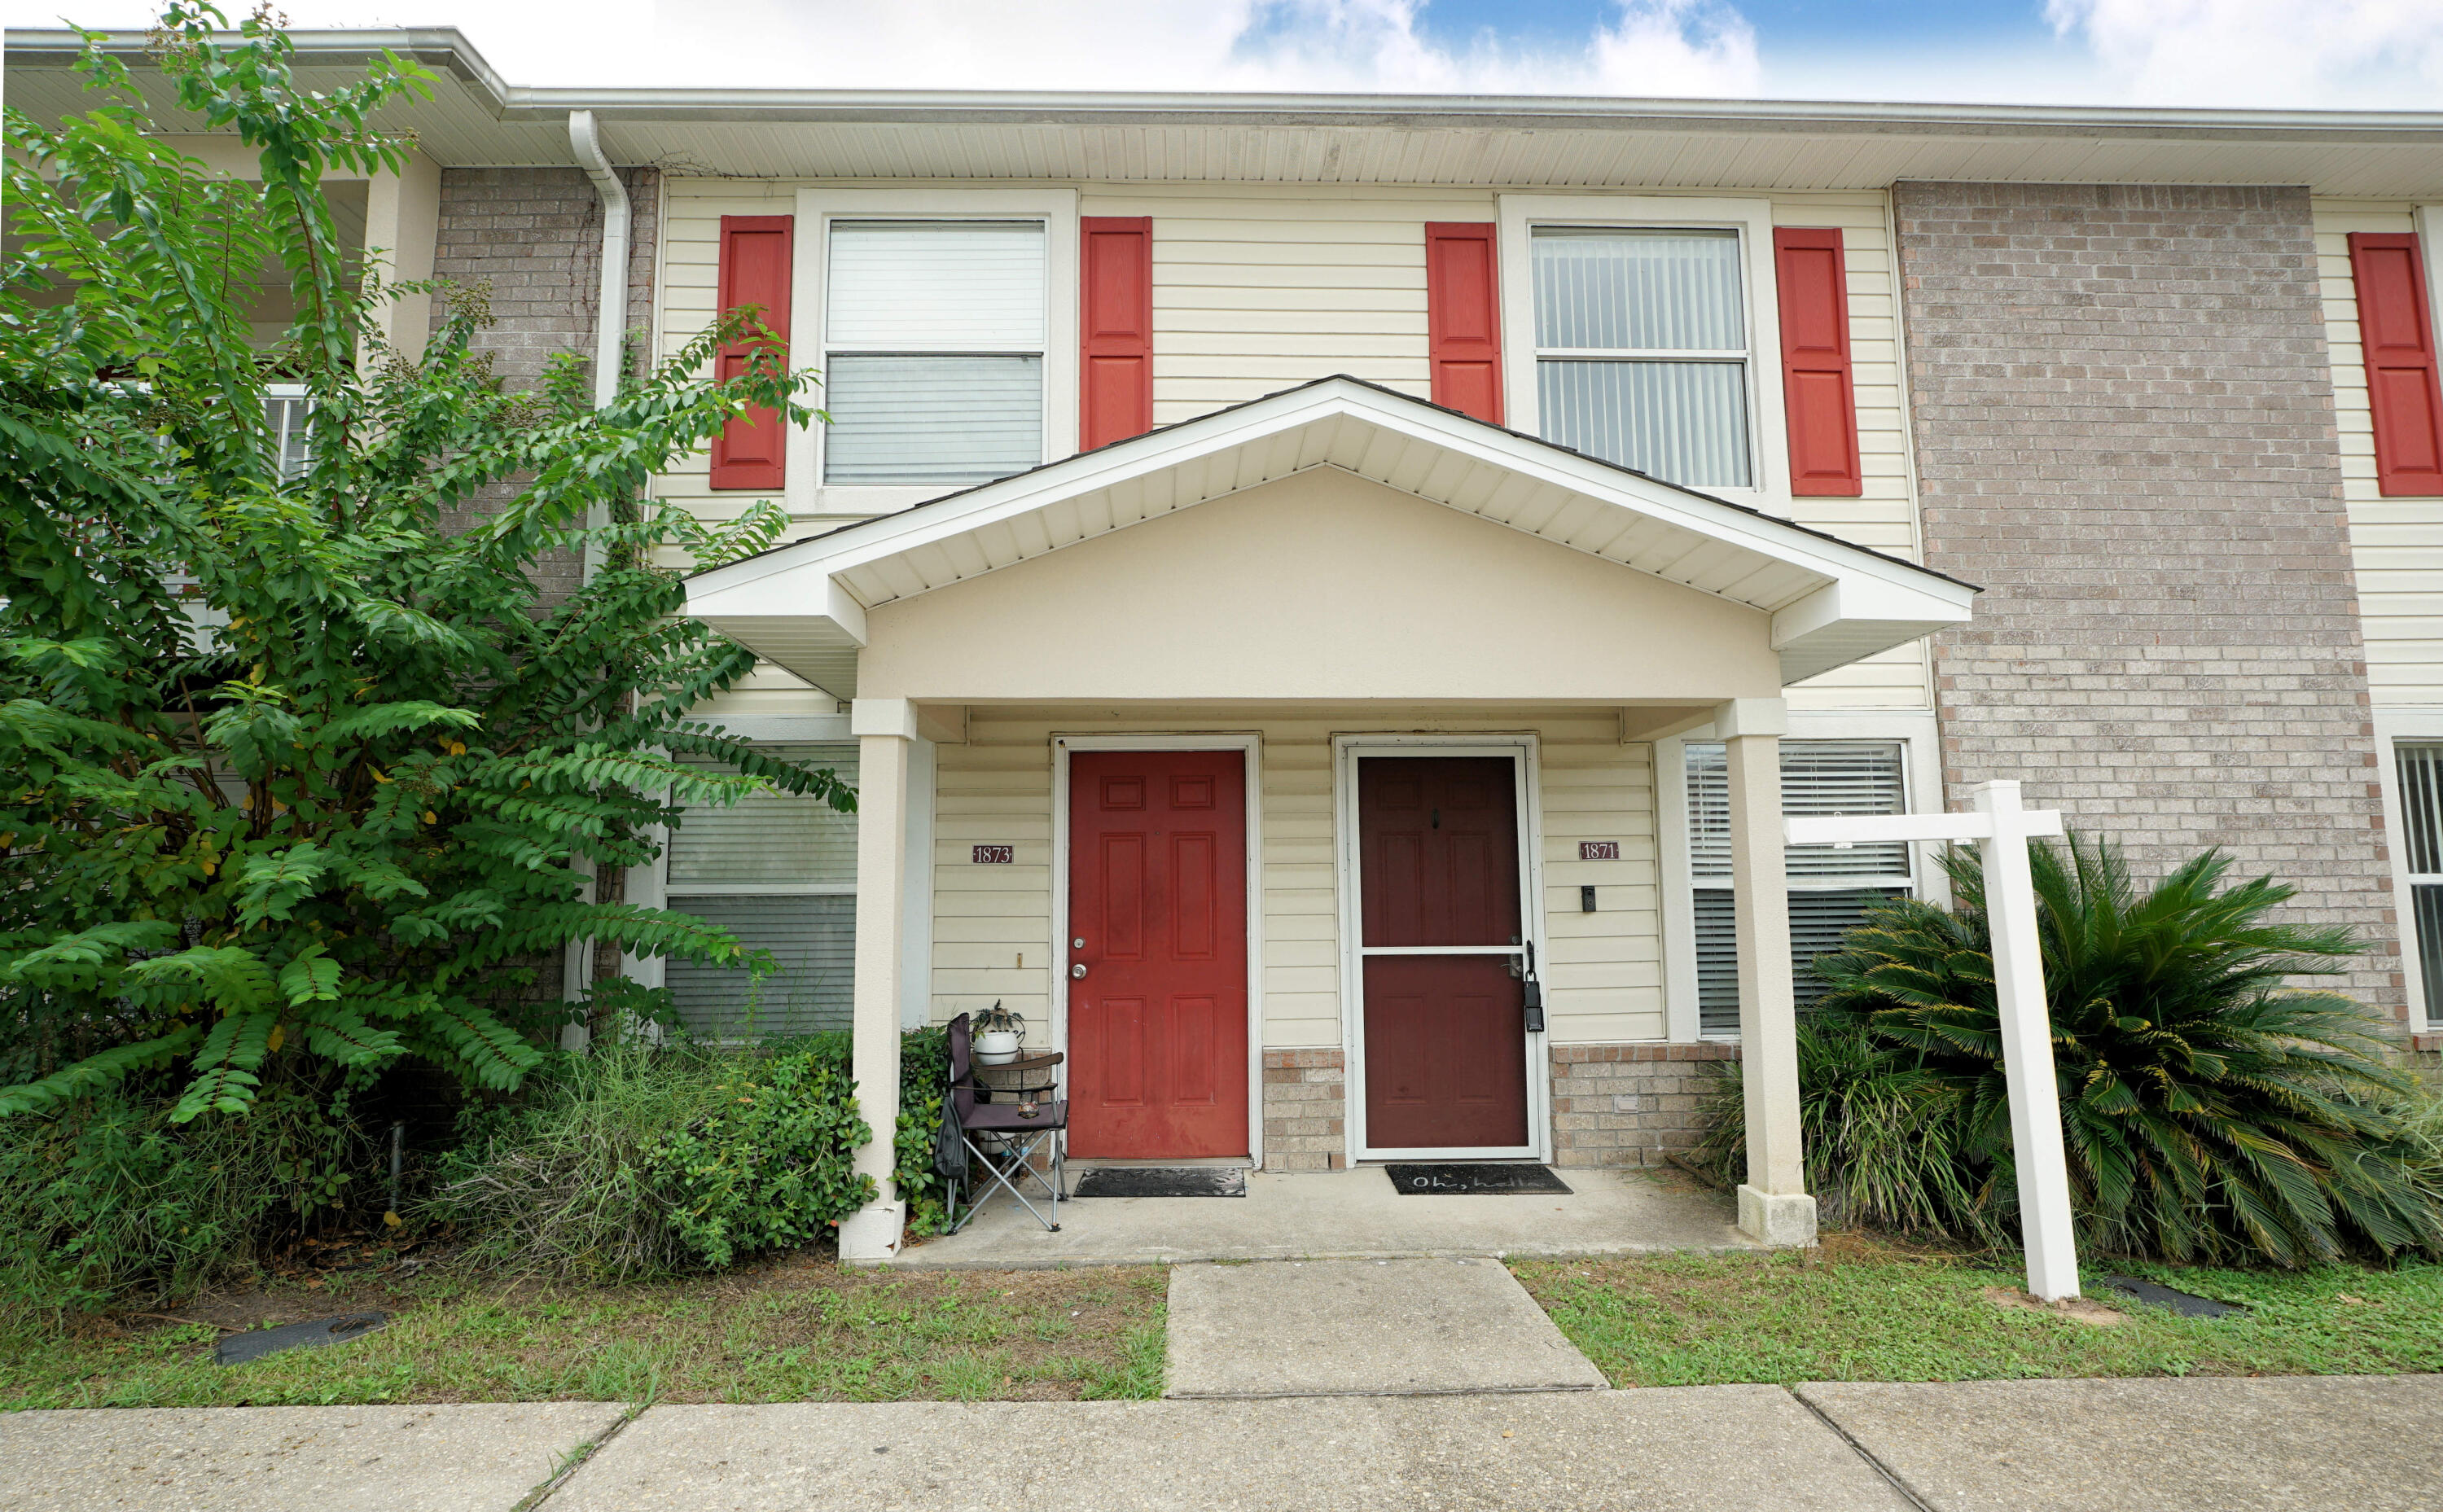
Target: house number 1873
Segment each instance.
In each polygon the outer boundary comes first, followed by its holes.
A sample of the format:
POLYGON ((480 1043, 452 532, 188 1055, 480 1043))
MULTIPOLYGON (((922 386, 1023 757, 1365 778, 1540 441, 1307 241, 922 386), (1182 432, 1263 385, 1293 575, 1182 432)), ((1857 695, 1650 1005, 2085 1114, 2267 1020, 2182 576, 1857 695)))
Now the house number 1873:
POLYGON ((973 847, 972 865, 1003 865, 1012 864, 1014 860, 1014 847, 1009 845, 977 845, 973 847))

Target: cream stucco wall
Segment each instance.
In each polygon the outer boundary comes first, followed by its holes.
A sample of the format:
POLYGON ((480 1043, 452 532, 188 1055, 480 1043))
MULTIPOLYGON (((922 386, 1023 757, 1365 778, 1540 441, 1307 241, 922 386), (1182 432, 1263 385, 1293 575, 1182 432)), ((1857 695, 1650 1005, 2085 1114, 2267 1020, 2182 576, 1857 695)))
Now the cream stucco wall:
POLYGON ((1258 704, 1229 711, 1154 705, 1127 710, 1028 707, 972 711, 965 742, 937 749, 932 1011, 937 1022, 1001 1000, 1036 1023, 1050 1023, 1058 956, 1052 936, 1054 738, 1057 735, 1254 733, 1260 738, 1261 882, 1256 909, 1262 937, 1261 1034, 1266 1048, 1333 1047, 1342 1044, 1332 738, 1339 734, 1532 733, 1537 735, 1546 935, 1549 1039, 1555 1044, 1660 1040, 1665 1037, 1651 747, 1619 742, 1617 720, 1602 710, 1528 710, 1493 716, 1424 704, 1334 714, 1258 704), (1580 862, 1580 840, 1619 841, 1619 861, 1580 862), (976 844, 1014 846, 1014 865, 973 865, 976 844), (1579 887, 1596 885, 1598 911, 1581 912, 1579 887))
POLYGON ((1611 704, 1778 696, 1779 672, 1765 613, 1329 468, 1317 468, 872 610, 859 667, 860 695, 970 702, 1064 700, 1580 701, 1611 704))

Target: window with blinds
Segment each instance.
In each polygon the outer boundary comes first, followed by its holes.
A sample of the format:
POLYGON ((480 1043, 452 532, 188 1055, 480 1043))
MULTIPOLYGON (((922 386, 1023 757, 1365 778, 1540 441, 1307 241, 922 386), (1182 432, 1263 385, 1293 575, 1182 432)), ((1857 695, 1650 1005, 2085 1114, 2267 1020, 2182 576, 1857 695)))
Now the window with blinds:
MULTIPOLYGON (((667 964, 666 983, 681 1019, 693 1032, 725 1039, 785 1036, 849 1028, 851 1020, 855 902, 856 820, 817 798, 766 792, 731 807, 691 809, 672 830, 666 856, 668 905, 729 929, 746 948, 769 951, 780 969, 759 980, 744 968, 715 968, 675 958, 667 964)), ((854 744, 796 744, 766 747, 775 756, 830 769, 851 784, 857 778, 854 744)))
POLYGON ((823 364, 824 482, 835 484, 976 485, 1021 471, 1042 461, 1047 303, 1047 235, 1041 222, 840 220, 829 225, 823 364))
POLYGON ((1538 410, 1544 438, 1673 483, 1693 486, 1754 486, 1749 394, 1750 340, 1745 312, 1739 232, 1729 229, 1537 227, 1530 237, 1538 410))
POLYGON ((2398 743, 2396 747, 2396 765, 2401 802, 2404 853, 2411 892, 2410 903, 2420 968, 2422 1009, 2429 1024, 2443 1018, 2443 744, 2398 743))
MULTIPOLYGON (((1700 1033, 1712 1038, 1738 1033, 1738 986, 1732 889, 1728 782, 1725 748, 1719 743, 1688 742, 1684 747, 1700 1033)), ((1913 891, 1914 878, 1906 843, 1791 847, 1786 850, 1795 993, 1802 1007, 1819 997, 1824 988, 1811 968, 1816 957, 1836 948, 1870 907, 1913 891)), ((1898 741, 1785 740, 1780 743, 1784 813, 1794 817, 1907 812, 1901 748, 1898 741)))

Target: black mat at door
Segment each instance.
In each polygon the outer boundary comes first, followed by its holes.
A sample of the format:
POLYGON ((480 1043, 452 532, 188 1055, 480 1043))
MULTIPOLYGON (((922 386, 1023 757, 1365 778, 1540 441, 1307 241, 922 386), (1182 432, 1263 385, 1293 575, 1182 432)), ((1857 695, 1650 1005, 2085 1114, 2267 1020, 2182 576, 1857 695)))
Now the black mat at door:
POLYGON ((1244 1197, 1246 1171, 1241 1167, 1099 1167, 1083 1172, 1075 1185, 1072 1197, 1244 1197))
POLYGON ((1396 1192, 1405 1194, 1499 1194, 1570 1193, 1572 1190, 1545 1166, 1539 1164, 1393 1163, 1385 1167, 1396 1192))

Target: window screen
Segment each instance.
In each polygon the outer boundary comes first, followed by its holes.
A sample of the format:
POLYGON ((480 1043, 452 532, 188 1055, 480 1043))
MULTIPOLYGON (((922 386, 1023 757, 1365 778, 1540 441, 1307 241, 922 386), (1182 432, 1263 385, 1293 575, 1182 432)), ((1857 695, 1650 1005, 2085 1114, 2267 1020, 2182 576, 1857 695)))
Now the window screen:
POLYGON ((2399 744, 2396 746, 2396 761, 2402 809, 2403 845, 2411 892, 2410 902, 2420 968, 2420 993, 2427 1022, 2443 1018, 2443 744, 2399 744))
POLYGON ((835 221, 829 228, 823 408, 832 418, 824 439, 824 480, 838 484, 976 484, 1025 470, 1042 461, 1047 255, 1045 228, 1038 221, 835 221))
MULTIPOLYGON (((744 968, 717 968, 674 959, 667 966, 666 982, 682 1021, 694 1032, 723 1038, 794 1035, 850 1027, 855 906, 856 820, 817 798, 763 792, 732 807, 692 809, 672 831, 666 857, 669 905, 729 929, 746 948, 769 951, 780 969, 759 980, 744 968)), ((772 755, 830 769, 851 784, 856 780, 856 748, 853 743, 765 746, 772 755)))
POLYGON ((1538 406, 1544 438, 1671 482, 1695 486, 1752 486, 1748 355, 1739 234, 1736 230, 1541 227, 1531 237, 1538 406))
MULTIPOLYGON (((1733 904, 1726 752, 1720 743, 1689 742, 1684 748, 1700 1032, 1708 1036, 1736 1036, 1738 1031, 1738 987, 1733 904)), ((1816 956, 1836 949, 1870 907, 1913 891, 1913 874, 1905 842, 1836 847, 1828 846, 1790 847, 1786 851, 1791 945, 1797 999, 1803 1007, 1820 997, 1824 987, 1811 969, 1816 956)), ((1907 811, 1900 742, 1785 740, 1780 745, 1784 813, 1797 817, 1907 811)))

